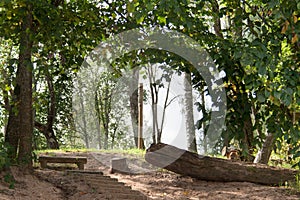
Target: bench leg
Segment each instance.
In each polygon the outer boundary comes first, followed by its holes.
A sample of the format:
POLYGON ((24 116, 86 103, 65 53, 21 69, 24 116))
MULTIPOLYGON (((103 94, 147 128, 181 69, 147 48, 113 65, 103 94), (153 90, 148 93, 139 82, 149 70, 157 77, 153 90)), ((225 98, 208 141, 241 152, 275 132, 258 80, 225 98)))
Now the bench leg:
POLYGON ((84 170, 84 164, 82 163, 77 163, 77 165, 79 169, 80 170, 84 170))
POLYGON ((40 161, 41 167, 42 168, 46 168, 47 166, 47 161, 40 161))

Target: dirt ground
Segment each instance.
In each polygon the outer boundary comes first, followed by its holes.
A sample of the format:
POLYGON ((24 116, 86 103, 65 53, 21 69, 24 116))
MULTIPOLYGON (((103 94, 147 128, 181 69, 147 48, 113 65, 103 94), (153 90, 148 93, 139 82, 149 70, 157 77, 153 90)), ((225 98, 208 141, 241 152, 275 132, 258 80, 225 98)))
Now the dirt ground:
MULTIPOLYGON (((261 200, 259 199, 272 200, 284 199, 286 200, 300 200, 300 193, 288 188, 282 187, 274 187, 245 182, 213 182, 198 180, 188 177, 183 177, 179 175, 156 168, 145 162, 140 158, 133 156, 95 152, 85 153, 60 153, 61 156, 78 155, 88 157, 88 162, 85 166, 85 170, 94 171, 101 171, 106 175, 116 178, 121 182, 123 182, 134 190, 138 190, 150 199, 174 199, 178 200, 189 199, 193 200, 200 199, 234 199, 261 200), (113 158, 121 158, 126 157, 131 173, 126 174, 110 174, 110 160, 113 158)), ((75 200, 80 199, 84 200, 99 199, 108 199, 98 194, 94 193, 88 185, 69 178, 64 171, 68 169, 76 169, 76 165, 71 165, 49 164, 49 169, 41 169, 36 165, 33 175, 26 175, 21 171, 14 167, 11 168, 10 173, 6 172, 1 172, 0 189, 0 200, 9 200, 13 199, 20 200, 53 200, 66 199, 75 200)))

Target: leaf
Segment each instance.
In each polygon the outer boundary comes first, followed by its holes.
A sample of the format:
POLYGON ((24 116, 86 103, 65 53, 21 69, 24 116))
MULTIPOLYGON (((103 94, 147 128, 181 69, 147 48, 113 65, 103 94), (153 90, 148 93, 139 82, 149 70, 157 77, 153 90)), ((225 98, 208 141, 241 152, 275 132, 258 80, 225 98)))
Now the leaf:
POLYGON ((288 28, 289 24, 290 24, 288 20, 286 20, 285 23, 282 28, 281 33, 284 34, 285 34, 288 28))
POLYGON ((281 99, 283 102, 285 106, 290 106, 292 102, 292 100, 291 96, 284 93, 282 96, 282 99, 281 99))
POLYGON ((296 15, 294 13, 293 16, 293 20, 295 24, 297 23, 298 19, 296 15))
POLYGON ((261 103, 265 102, 265 96, 263 94, 259 93, 257 96, 257 100, 261 103))
POLYGON ((281 95, 282 94, 278 91, 274 91, 274 97, 278 99, 280 99, 281 95))
POLYGON ((128 13, 133 13, 135 10, 135 6, 133 0, 132 2, 128 2, 127 5, 127 9, 128 13))
POLYGON ((293 95, 293 90, 291 88, 287 88, 285 91, 287 94, 292 95, 293 95))
POLYGON ((158 16, 158 19, 159 23, 164 24, 166 24, 166 17, 160 16, 158 16))
POLYGON ((298 40, 298 35, 296 34, 295 33, 293 37, 292 38, 292 42, 291 40, 292 44, 293 44, 297 42, 298 40))
POLYGON ((145 16, 142 15, 136 19, 136 22, 139 24, 143 22, 145 17, 145 16))
POLYGON ((11 89, 12 88, 8 85, 5 85, 5 91, 10 91, 11 89))

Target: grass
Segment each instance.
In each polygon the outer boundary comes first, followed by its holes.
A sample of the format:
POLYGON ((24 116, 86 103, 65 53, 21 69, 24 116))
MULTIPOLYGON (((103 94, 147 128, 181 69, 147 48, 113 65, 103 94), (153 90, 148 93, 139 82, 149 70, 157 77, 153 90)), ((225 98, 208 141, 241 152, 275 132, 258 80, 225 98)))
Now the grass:
POLYGON ((115 153, 139 156, 144 156, 145 154, 145 150, 138 149, 136 148, 123 150, 121 149, 110 149, 106 150, 102 149, 101 150, 97 149, 78 149, 64 148, 66 149, 52 150, 54 149, 36 150, 34 153, 37 155, 48 153, 46 154, 50 155, 54 155, 57 153, 78 153, 83 153, 96 152, 111 153, 115 153))
POLYGON ((290 183, 289 182, 288 187, 299 193, 300 191, 300 171, 295 177, 295 182, 290 183))

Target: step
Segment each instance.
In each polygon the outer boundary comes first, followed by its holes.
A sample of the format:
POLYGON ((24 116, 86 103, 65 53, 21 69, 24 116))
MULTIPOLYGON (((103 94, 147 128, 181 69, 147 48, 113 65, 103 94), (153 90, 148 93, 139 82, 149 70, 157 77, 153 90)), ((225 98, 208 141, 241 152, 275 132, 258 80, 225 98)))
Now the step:
POLYGON ((67 170, 64 172, 68 175, 75 174, 80 174, 89 175, 87 174, 96 175, 94 174, 99 175, 97 174, 103 175, 103 172, 102 171, 98 171, 84 170, 67 170))
POLYGON ((115 194, 108 194, 107 196, 111 199, 119 200, 123 199, 122 200, 126 199, 135 200, 146 200, 147 198, 147 197, 141 194, 138 195, 134 194, 122 194, 119 193, 115 194))
POLYGON ((94 186, 102 188, 106 188, 117 189, 123 188, 126 189, 131 190, 133 189, 129 186, 120 184, 121 183, 115 184, 107 184, 99 182, 91 181, 86 181, 86 183, 87 183, 94 186))
POLYGON ((76 181, 81 181, 87 184, 98 192, 106 196, 111 200, 147 200, 148 198, 144 195, 138 191, 132 190, 131 186, 126 186, 124 182, 119 182, 118 179, 103 175, 101 172, 93 171, 74 170, 70 170, 67 172, 67 176, 68 175, 76 181))
POLYGON ((116 185, 123 186, 126 184, 122 182, 120 182, 116 181, 118 180, 114 180, 103 178, 96 178, 98 179, 93 178, 93 179, 86 177, 73 177, 73 180, 78 181, 83 181, 87 183, 90 182, 101 184, 108 185, 116 185))

